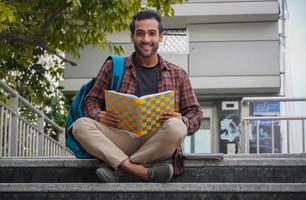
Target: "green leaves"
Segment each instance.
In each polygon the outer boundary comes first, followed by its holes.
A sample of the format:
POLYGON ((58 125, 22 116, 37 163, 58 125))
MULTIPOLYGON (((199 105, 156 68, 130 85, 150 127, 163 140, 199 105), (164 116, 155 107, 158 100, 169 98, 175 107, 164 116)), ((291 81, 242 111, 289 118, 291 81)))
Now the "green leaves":
POLYGON ((0 32, 1 32, 7 29, 9 25, 10 24, 16 21, 16 12, 15 7, 9 5, 2 2, 0 2, 0 32))
POLYGON ((76 7, 81 7, 82 6, 80 0, 67 0, 67 4, 68 3, 72 2, 73 6, 76 7))
POLYGON ((17 90, 23 96, 42 110, 48 113, 49 117, 62 125, 65 123, 65 116, 69 102, 61 92, 63 88, 59 86, 59 81, 63 78, 64 70, 63 63, 68 62, 64 57, 64 53, 68 53, 77 58, 79 57, 79 50, 89 45, 97 46, 102 49, 108 49, 117 54, 124 54, 124 49, 107 41, 107 35, 111 33, 128 29, 131 17, 136 12, 142 9, 153 8, 157 9, 161 14, 166 16, 173 15, 173 11, 171 7, 171 3, 179 3, 184 0, 147 0, 147 4, 144 8, 141 0, 58 0, 7 1, 3 0, 0 3, 0 78, 17 90))

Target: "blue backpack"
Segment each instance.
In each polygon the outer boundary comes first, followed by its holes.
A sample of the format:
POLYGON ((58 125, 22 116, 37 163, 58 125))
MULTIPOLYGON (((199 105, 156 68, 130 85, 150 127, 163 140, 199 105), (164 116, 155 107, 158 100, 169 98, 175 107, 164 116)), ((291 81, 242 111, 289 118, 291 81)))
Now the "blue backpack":
MULTIPOLYGON (((72 126, 73 122, 77 120, 77 119, 85 116, 84 111, 84 104, 85 98, 93 86, 95 81, 95 79, 93 79, 87 83, 81 87, 81 88, 77 93, 72 103, 71 104, 70 108, 66 122, 66 129, 65 133, 66 143, 67 145, 77 158, 93 158, 93 156, 91 155, 82 148, 80 144, 76 141, 72 134, 72 126)), ((110 87, 111 90, 114 90, 119 91, 120 86, 122 81, 124 70, 124 58, 120 56, 113 55, 108 57, 107 60, 112 59, 113 66, 112 67, 112 79, 110 87)))

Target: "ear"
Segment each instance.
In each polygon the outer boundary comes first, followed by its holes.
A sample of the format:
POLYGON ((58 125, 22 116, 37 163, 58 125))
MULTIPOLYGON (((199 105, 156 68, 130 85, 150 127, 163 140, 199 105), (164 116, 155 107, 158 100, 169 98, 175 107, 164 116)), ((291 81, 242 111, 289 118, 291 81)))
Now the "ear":
POLYGON ((162 32, 159 37, 160 37, 159 40, 160 43, 161 41, 162 43, 163 39, 164 36, 162 32))
POLYGON ((134 35, 131 31, 130 36, 130 38, 132 42, 134 42, 133 35, 134 35))

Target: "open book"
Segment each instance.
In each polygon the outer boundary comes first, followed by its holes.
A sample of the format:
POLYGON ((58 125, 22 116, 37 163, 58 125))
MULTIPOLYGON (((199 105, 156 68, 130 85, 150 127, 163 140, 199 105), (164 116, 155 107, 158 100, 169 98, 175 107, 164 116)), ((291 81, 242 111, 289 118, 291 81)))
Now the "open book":
POLYGON ((162 114, 167 111, 174 111, 174 91, 168 91, 149 95, 143 96, 139 98, 134 95, 121 93, 114 91, 109 90, 105 90, 105 96, 106 110, 111 112, 117 115, 120 121, 118 125, 120 129, 133 133, 137 136, 142 136, 146 134, 151 131, 153 131, 160 127, 159 119, 162 114))

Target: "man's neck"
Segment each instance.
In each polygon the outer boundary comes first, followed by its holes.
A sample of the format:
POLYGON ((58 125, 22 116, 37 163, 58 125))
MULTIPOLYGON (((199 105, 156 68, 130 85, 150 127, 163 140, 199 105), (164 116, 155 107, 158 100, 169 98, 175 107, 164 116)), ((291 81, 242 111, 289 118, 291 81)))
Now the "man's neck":
POLYGON ((148 68, 156 66, 156 65, 158 62, 158 58, 157 54, 155 54, 150 57, 143 57, 136 53, 135 58, 136 63, 144 67, 148 67, 148 68))

